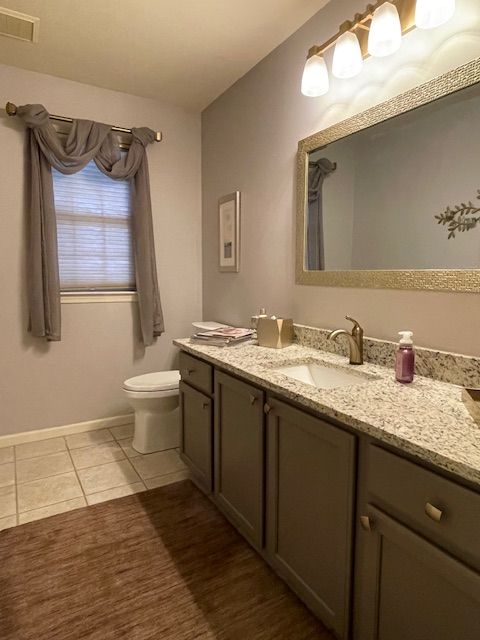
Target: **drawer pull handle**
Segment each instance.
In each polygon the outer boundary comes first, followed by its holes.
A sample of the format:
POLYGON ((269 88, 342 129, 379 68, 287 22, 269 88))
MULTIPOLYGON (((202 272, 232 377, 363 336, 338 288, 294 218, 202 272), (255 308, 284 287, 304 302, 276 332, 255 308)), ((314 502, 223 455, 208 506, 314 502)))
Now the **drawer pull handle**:
POLYGON ((265 403, 264 406, 264 413, 267 414, 272 410, 272 407, 267 403, 265 403))
POLYGON ((425 511, 426 515, 434 521, 439 523, 441 519, 443 514, 442 510, 439 509, 430 503, 428 501, 425 505, 425 511))
POLYGON ((256 402, 257 398, 257 397, 252 394, 251 393, 249 397, 250 401, 251 406, 252 405, 256 402))
POLYGON ((368 532, 371 532, 372 528, 372 522, 369 516, 364 515, 360 517, 360 522, 363 529, 368 532))
POLYGON ((188 376, 192 375, 195 371, 194 369, 185 369, 185 374, 188 376))
POLYGON ((203 402, 202 407, 204 410, 208 408, 210 403, 208 402, 203 402))

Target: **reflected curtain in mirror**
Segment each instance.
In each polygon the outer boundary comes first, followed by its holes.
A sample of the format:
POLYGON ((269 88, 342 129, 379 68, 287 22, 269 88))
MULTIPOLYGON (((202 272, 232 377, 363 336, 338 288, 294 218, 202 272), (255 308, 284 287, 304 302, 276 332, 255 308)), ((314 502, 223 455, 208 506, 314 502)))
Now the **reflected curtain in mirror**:
POLYGON ((324 180, 328 176, 336 169, 336 165, 326 158, 322 158, 316 161, 309 162, 308 171, 308 211, 307 234, 307 243, 306 268, 309 270, 324 270, 325 266, 324 239, 323 222, 323 202, 322 193, 324 180))

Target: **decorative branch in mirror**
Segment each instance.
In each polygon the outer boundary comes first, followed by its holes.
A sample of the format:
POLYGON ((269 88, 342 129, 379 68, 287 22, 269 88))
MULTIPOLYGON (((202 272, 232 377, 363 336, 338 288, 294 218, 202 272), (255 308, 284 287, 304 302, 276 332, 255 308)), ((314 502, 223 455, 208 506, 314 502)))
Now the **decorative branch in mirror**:
MULTIPOLYGON (((463 232, 468 231, 476 227, 480 222, 480 207, 475 207, 471 200, 467 204, 463 203, 460 205, 456 205, 452 210, 449 205, 444 213, 435 216, 438 222, 438 224, 447 225, 448 235, 448 239, 455 238, 456 236, 456 232, 463 232), (474 216, 479 213, 478 217, 474 216)), ((480 190, 479 188, 477 197, 480 201, 480 190)))
POLYGON ((480 62, 479 58, 394 98, 311 136, 299 142, 297 158, 297 206, 296 283, 308 285, 480 292, 480 233, 470 231, 480 226, 480 208, 471 201, 463 203, 464 194, 478 192, 480 121, 480 62), (326 168, 319 183, 319 165, 326 168), (444 208, 447 202, 462 203, 444 208))

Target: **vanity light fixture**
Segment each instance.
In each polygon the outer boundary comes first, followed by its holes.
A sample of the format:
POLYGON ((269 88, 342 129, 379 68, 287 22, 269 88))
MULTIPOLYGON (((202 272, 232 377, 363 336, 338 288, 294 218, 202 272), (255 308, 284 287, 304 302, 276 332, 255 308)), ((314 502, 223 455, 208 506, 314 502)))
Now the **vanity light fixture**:
POLYGON ((303 73, 301 90, 304 95, 311 97, 318 97, 327 93, 329 89, 329 79, 328 70, 324 58, 320 56, 315 55, 307 59, 303 73))
POLYGON ((368 52, 371 56, 378 57, 383 57, 388 56, 396 52, 401 46, 402 29, 399 14, 396 6, 390 2, 386 2, 379 7, 375 11, 372 18, 368 40, 368 52))
POLYGON ((438 27, 447 22, 454 15, 455 9, 455 0, 417 0, 416 4, 415 21, 416 26, 421 29, 429 29, 438 27))
POLYGON ((354 77, 361 72, 363 65, 363 58, 359 42, 357 36, 350 31, 345 31, 338 39, 335 45, 332 68, 332 73, 336 78, 346 79, 354 77))
POLYGON ((369 4, 363 13, 357 13, 351 21, 344 22, 337 33, 321 45, 314 45, 309 50, 303 74, 301 88, 302 94, 311 97, 316 97, 326 94, 329 88, 328 71, 324 56, 327 51, 334 47, 332 74, 336 77, 344 79, 352 78, 360 73, 363 65, 363 59, 369 56, 382 57, 395 53, 401 47, 401 37, 416 27, 423 29, 435 28, 447 22, 455 13, 455 0, 379 0, 373 4, 369 4))

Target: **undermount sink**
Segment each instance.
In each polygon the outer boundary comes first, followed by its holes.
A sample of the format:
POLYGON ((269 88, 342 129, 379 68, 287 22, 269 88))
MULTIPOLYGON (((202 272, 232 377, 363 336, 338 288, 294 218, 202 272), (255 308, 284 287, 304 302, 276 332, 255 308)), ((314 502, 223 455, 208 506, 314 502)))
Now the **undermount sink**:
POLYGON ((275 369, 275 371, 295 380, 308 384, 320 389, 330 389, 368 383, 375 378, 359 373, 353 372, 337 367, 327 366, 317 363, 303 363, 293 365, 283 366, 275 369))

